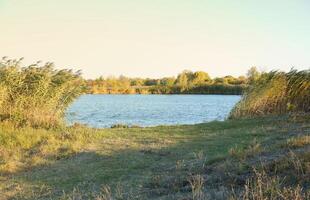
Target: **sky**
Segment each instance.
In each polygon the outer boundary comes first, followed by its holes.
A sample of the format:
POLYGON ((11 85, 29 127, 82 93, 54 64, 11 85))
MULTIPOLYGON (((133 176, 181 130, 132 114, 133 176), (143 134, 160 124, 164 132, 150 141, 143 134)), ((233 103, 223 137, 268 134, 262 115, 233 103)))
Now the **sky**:
POLYGON ((310 0, 304 0, 167 0, 0 0, 0 57, 5 56, 12 58, 24 57, 24 64, 30 64, 40 60, 44 62, 54 62, 57 68, 70 68, 76 70, 81 69, 85 78, 114 75, 123 75, 131 77, 147 77, 156 78, 176 75, 186 69, 194 71, 202 70, 207 72, 213 77, 228 75, 240 76, 245 74, 248 68, 255 66, 264 71, 277 69, 286 71, 293 67, 297 69, 310 69, 310 0))

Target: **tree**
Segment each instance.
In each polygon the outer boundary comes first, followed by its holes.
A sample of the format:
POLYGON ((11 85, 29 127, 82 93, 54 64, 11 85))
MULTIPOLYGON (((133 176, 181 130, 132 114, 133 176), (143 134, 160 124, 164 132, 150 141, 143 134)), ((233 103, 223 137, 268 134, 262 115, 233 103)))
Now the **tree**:
POLYGON ((223 78, 215 78, 214 81, 215 84, 228 84, 227 79, 223 78))
POLYGON ((254 83, 254 82, 258 80, 261 75, 261 71, 260 73, 256 67, 252 67, 248 70, 247 74, 248 84, 250 84, 250 85, 254 83))
POLYGON ((155 79, 151 79, 147 78, 144 83, 146 87, 147 86, 152 86, 157 85, 157 80, 155 79))
POLYGON ((162 78, 160 81, 160 84, 164 86, 171 87, 174 85, 175 81, 176 81, 174 77, 164 77, 166 78, 162 78))
POLYGON ((205 83, 210 81, 211 79, 208 73, 202 71, 198 71, 193 74, 193 78, 192 83, 195 85, 197 85, 205 83))
POLYGON ((131 79, 131 86, 143 86, 144 84, 144 80, 140 78, 134 78, 136 79, 131 79))
POLYGON ((178 75, 176 82, 176 84, 179 88, 180 87, 181 92, 182 92, 188 88, 188 73, 189 75, 188 71, 183 71, 182 73, 178 75))

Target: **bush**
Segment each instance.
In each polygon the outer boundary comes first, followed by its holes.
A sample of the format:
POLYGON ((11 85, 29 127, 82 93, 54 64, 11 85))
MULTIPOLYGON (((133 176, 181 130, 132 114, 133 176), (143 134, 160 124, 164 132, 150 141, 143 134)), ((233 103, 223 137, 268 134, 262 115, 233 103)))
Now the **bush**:
POLYGON ((110 127, 112 128, 129 128, 129 125, 125 124, 115 124, 110 127))
POLYGON ((72 101, 82 93, 82 79, 80 76, 80 72, 75 72, 66 69, 62 70, 56 70, 51 62, 43 65, 39 63, 24 67, 21 66, 21 60, 8 60, 4 57, 0 62, 0 121, 9 121, 19 126, 46 127, 48 128, 60 125, 62 122, 63 115, 65 110, 72 101))

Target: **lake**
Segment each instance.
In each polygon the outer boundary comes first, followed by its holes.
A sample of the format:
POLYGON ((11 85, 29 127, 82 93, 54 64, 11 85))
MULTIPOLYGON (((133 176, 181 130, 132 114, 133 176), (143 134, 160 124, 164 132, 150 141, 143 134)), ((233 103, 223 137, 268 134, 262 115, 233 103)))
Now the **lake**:
POLYGON ((240 96, 234 95, 83 95, 72 104, 67 111, 66 116, 66 120, 69 124, 80 123, 99 128, 106 127, 110 127, 115 124, 139 125, 144 127, 162 125, 189 124, 193 124, 207 122, 215 120, 224 120, 228 115, 235 104, 240 100, 240 96))

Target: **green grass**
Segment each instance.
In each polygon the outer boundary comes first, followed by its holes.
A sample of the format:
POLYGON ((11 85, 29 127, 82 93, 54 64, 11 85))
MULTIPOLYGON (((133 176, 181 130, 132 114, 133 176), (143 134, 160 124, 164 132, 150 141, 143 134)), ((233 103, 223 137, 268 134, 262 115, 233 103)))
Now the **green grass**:
MULTIPOLYGON (((237 169, 242 171, 250 169, 250 163, 255 161, 255 154, 275 152, 281 148, 287 148, 289 139, 296 136, 300 137, 309 135, 309 118, 298 119, 278 118, 262 118, 258 119, 231 120, 223 122, 212 122, 204 124, 175 126, 161 126, 149 128, 129 128, 95 129, 79 126, 51 130, 28 128, 22 128, 16 129, 4 124, 0 125, 0 194, 0 198, 25 199, 73 199, 79 196, 85 199, 99 197, 106 200, 109 195, 130 199, 175 199, 188 195, 188 180, 192 180, 192 175, 201 175, 208 174, 207 168, 214 165, 224 173, 225 169, 234 163, 229 159, 236 159, 239 164, 237 169), (259 148, 251 148, 254 144, 258 144, 259 148), (237 149, 233 155, 231 149, 237 149)), ((237 173, 235 164, 231 172, 237 173)), ((205 180, 212 181, 212 172, 210 176, 205 180)))

